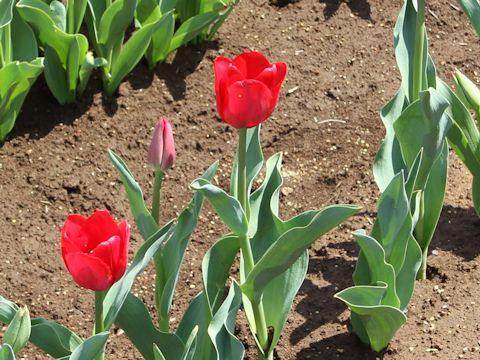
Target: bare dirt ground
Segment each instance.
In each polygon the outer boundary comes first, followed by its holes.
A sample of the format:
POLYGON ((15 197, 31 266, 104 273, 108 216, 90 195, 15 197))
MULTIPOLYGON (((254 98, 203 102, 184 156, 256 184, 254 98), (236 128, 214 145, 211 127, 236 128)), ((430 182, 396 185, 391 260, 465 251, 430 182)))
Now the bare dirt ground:
MULTIPOLYGON (((164 222, 176 216, 192 197, 188 185, 216 160, 221 160, 216 182, 227 189, 237 139, 235 131, 218 118, 215 105, 213 61, 219 54, 231 58, 244 51, 256 50, 264 53, 272 62, 284 61, 289 68, 276 112, 262 127, 262 143, 266 157, 280 151, 284 152, 283 174, 285 182, 281 197, 281 215, 286 219, 302 211, 337 203, 351 203, 363 206, 362 212, 317 241, 310 250, 311 259, 307 277, 295 302, 276 354, 276 359, 410 359, 415 358, 476 359, 480 357, 480 310, 476 304, 480 296, 480 223, 472 206, 470 174, 451 151, 448 191, 439 225, 431 246, 428 280, 418 283, 407 314, 409 318, 384 352, 376 354, 359 341, 349 325, 349 312, 341 302, 332 298, 335 292, 351 285, 358 248, 350 234, 355 229, 372 227, 379 193, 372 176, 373 159, 385 133, 378 112, 399 88, 400 80, 393 53, 393 27, 403 1, 357 0, 242 0, 212 41, 180 49, 152 73, 143 62, 127 77, 114 98, 103 97, 99 78, 92 79, 86 94, 73 105, 59 106, 40 78, 29 95, 14 130, 0 149, 0 192, 3 205, 0 210, 0 294, 16 303, 28 306, 33 316, 41 316, 72 328, 83 336, 89 336, 93 323, 93 294, 76 286, 63 264, 60 254, 60 230, 69 212, 88 216, 97 209, 108 209, 118 220, 125 219, 134 224, 120 179, 107 157, 106 149, 112 149, 123 157, 143 188, 147 201, 151 202, 153 175, 146 162, 146 152, 155 124, 161 115, 173 123, 177 151, 176 164, 164 180, 161 217, 164 222)), ((428 0, 427 23, 431 53, 440 76, 451 84, 449 74, 456 67, 478 82, 480 42, 454 1, 428 0)), ((189 302, 201 287, 201 259, 206 251, 226 230, 210 207, 206 205, 187 252, 175 298, 172 329, 176 326, 189 302)), ((106 359, 139 359, 139 355, 121 331, 112 333, 106 359)), ((153 305, 153 272, 150 268, 139 279, 134 289, 148 304, 153 305)), ((238 336, 247 345, 247 359, 256 359, 254 345, 240 310, 238 336)), ((131 258, 142 242, 137 227, 132 227, 131 258)), ((31 346, 20 354, 25 359, 48 358, 31 346)))

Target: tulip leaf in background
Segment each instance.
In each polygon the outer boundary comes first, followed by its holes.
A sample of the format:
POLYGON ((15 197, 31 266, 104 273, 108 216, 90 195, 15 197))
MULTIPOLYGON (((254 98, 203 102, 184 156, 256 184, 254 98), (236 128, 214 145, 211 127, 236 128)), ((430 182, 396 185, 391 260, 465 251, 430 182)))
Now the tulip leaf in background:
POLYGON ((458 0, 464 11, 467 16, 475 29, 479 37, 480 37, 480 4, 478 0, 458 0))
POLYGON ((361 249, 353 277, 355 285, 336 294, 335 297, 343 301, 351 309, 351 320, 353 328, 362 341, 370 345, 377 353, 387 346, 394 334, 406 321, 405 310, 412 296, 417 272, 421 265, 422 259, 421 249, 413 237, 413 231, 418 214, 411 214, 410 202, 419 194, 408 184, 416 182, 422 157, 422 151, 415 158, 408 178, 405 182, 403 171, 395 176, 380 197, 378 204, 378 215, 369 237, 363 230, 354 232, 354 237, 361 249))
POLYGON ((190 0, 186 1, 180 0, 167 1, 143 0, 139 0, 135 16, 136 24, 140 29, 154 22, 161 22, 154 32, 149 46, 145 54, 147 60, 151 69, 155 67, 159 62, 163 62, 169 54, 178 48, 192 41, 198 43, 204 40, 210 40, 237 3, 239 0, 228 0, 227 2, 219 0, 208 1, 202 0, 190 0), (175 18, 179 21, 180 25, 175 32, 175 18))
POLYGON ((86 69, 92 66, 101 66, 106 62, 101 59, 92 60, 93 55, 88 50, 88 40, 84 35, 77 33, 86 8, 86 1, 67 1, 67 7, 61 2, 54 0, 49 5, 41 0, 20 0, 17 5, 17 9, 24 20, 32 27, 45 54, 45 79, 50 90, 60 104, 73 102, 84 90, 90 74, 86 69))
POLYGON ((406 0, 398 18, 394 32, 395 55, 402 77, 402 84, 396 95, 382 110, 382 120, 386 129, 385 139, 377 153, 374 164, 374 175, 378 186, 382 192, 397 173, 403 170, 408 174, 412 163, 420 149, 424 149, 415 188, 420 191, 419 216, 414 235, 422 250, 423 256, 422 265, 418 274, 418 279, 425 279, 428 248, 434 233, 442 207, 445 192, 448 163, 448 148, 445 137, 452 123, 447 111, 448 103, 443 95, 435 89, 437 85, 436 70, 428 52, 425 24, 425 0, 406 0))
POLYGON ((0 79, 3 79, 0 83, 0 142, 4 140, 6 136, 12 129, 28 92, 35 81, 42 71, 43 67, 41 59, 37 58, 38 52, 35 36, 30 28, 20 17, 15 7, 16 0, 0 0, 0 79), (15 47, 11 46, 15 43, 15 47))

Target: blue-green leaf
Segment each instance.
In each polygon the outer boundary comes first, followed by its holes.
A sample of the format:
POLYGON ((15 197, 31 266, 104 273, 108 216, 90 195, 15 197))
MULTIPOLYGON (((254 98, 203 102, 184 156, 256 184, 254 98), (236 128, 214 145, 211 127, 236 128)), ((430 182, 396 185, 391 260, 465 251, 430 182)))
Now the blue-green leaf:
POLYGON ((98 43, 103 45, 106 53, 107 53, 119 42, 123 41, 124 34, 128 26, 132 23, 137 3, 137 0, 116 0, 107 8, 106 8, 102 15, 97 29, 98 33, 98 43))
POLYGON ((0 0, 0 28, 1 28, 7 25, 12 21, 13 13, 13 9, 15 2, 14 0, 0 0))
POLYGON ((477 33, 480 38, 480 3, 476 0, 458 0, 458 1, 462 7, 465 12, 465 13, 471 22, 477 33))
POLYGON ((6 330, 3 337, 3 343, 10 345, 15 353, 21 350, 25 345, 29 339, 31 331, 30 315, 28 310, 25 306, 24 308, 19 308, 6 330))
POLYGON ((40 318, 31 320, 31 329, 30 342, 55 358, 59 358, 68 356, 82 343, 82 339, 70 330, 56 323, 40 318))
POLYGON ((77 347, 72 353, 69 358, 69 360, 79 360, 94 359, 100 352, 104 351, 107 340, 109 336, 109 332, 103 332, 97 334, 90 337, 77 347))
POLYGON ((9 344, 5 344, 2 346, 0 346, 0 360, 15 360, 15 354, 12 348, 9 344))

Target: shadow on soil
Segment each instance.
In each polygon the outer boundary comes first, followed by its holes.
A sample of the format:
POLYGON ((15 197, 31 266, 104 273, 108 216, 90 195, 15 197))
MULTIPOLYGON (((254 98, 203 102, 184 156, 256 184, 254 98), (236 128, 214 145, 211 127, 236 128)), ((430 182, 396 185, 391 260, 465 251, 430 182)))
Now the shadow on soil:
MULTIPOLYGON (((325 4, 325 7, 323 11, 324 15, 327 20, 335 15, 338 10, 342 4, 346 4, 349 8, 352 13, 364 19, 372 21, 371 16, 371 10, 368 1, 364 0, 319 0, 319 4, 325 4)), ((277 0, 272 2, 275 5, 281 7, 287 6, 288 4, 301 2, 299 0, 277 0)))
POLYGON ((470 261, 477 257, 480 253, 480 221, 473 207, 468 209, 449 206, 444 206, 434 237, 432 241, 431 250, 435 248, 451 252, 462 257, 465 261, 470 261))

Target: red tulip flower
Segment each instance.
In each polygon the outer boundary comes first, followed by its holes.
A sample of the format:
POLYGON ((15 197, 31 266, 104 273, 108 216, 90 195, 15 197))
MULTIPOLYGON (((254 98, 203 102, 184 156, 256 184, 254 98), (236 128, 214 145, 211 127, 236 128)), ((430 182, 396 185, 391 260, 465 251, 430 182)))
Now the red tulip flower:
POLYGON ((118 225, 106 210, 97 211, 87 219, 76 214, 68 216, 61 232, 61 245, 62 255, 67 268, 74 280, 79 286, 96 291, 103 291, 108 289, 124 275, 127 266, 130 231, 130 225, 125 221, 118 225))
POLYGON ((216 101, 219 114, 224 121, 236 128, 249 128, 257 126, 271 115, 277 103, 281 86, 286 74, 287 68, 285 63, 278 63, 270 64, 263 54, 256 52, 246 52, 239 55, 232 61, 224 57, 218 57, 214 62, 216 101))

